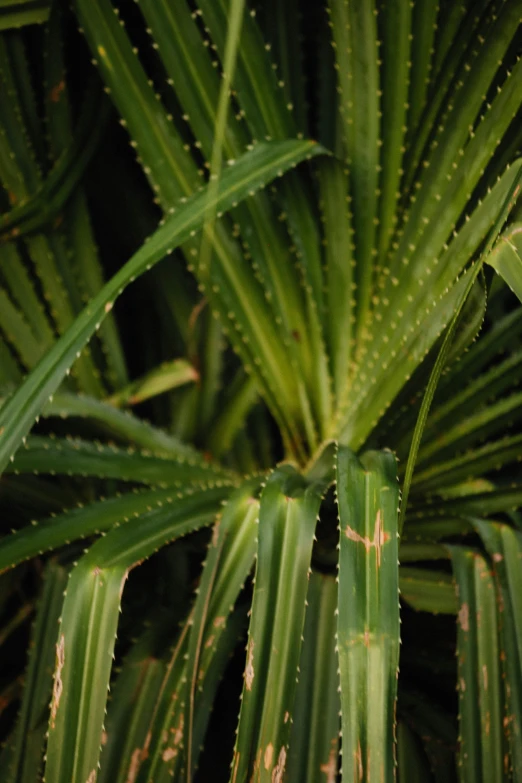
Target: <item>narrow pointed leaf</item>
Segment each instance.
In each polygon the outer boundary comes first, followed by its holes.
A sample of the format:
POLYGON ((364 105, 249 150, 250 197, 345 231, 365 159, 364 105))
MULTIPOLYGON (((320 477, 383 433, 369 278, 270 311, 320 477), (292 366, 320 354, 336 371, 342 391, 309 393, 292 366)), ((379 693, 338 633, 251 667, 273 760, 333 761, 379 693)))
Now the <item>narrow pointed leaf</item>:
POLYGON ((201 228, 210 209, 225 210, 304 158, 320 152, 321 148, 314 143, 297 141, 259 145, 224 173, 216 189, 212 190, 213 199, 209 202, 209 191, 205 189, 196 194, 165 222, 147 242, 104 287, 90 303, 0 412, 0 471, 5 466, 34 422, 44 404, 57 388, 79 352, 83 348, 127 285, 201 228))
POLYGON ((342 734, 342 771, 344 780, 393 781, 395 777, 394 727, 399 649, 398 486, 395 459, 391 452, 367 452, 360 461, 348 448, 340 446, 337 460, 337 495, 340 530, 338 625, 338 643, 341 686, 342 734))
POLYGON ((270 476, 262 493, 259 520, 259 539, 253 603, 249 634, 242 701, 231 776, 231 781, 251 780, 268 783, 283 779, 286 767, 295 696, 296 680, 304 622, 308 577, 316 520, 324 484, 309 484, 290 466, 281 466, 270 476))
POLYGON ((107 401, 117 407, 124 406, 132 406, 163 393, 198 380, 198 374, 194 367, 185 359, 177 359, 164 364, 160 367, 147 373, 144 377, 136 380, 110 397, 107 401))
POLYGON ((261 483, 261 479, 253 479, 242 486, 230 497, 221 516, 216 523, 199 586, 197 598, 193 612, 187 659, 188 690, 187 711, 184 723, 186 730, 186 779, 190 782, 202 737, 195 737, 195 714, 197 700, 201 698, 203 681, 212 655, 216 648, 230 612, 253 564, 257 518, 259 511, 259 502, 254 498, 261 483))
POLYGON ((50 8, 50 0, 3 0, 0 4, 0 30, 16 29, 25 25, 40 24, 46 22, 49 16, 50 8))
POLYGON ((230 492, 230 487, 213 487, 209 489, 198 486, 193 490, 184 493, 172 488, 129 493, 86 505, 61 514, 45 518, 4 537, 0 542, 0 572, 13 567, 22 561, 82 538, 103 533, 124 522, 135 520, 139 524, 150 518, 157 521, 168 518, 185 494, 195 494, 199 497, 200 503, 207 502, 207 516, 201 519, 201 525, 210 523, 219 504, 230 492))
POLYGON ((5 771, 5 783, 36 783, 40 780, 41 760, 44 744, 49 702, 52 689, 52 672, 54 664, 54 647, 56 639, 56 625, 59 619, 63 602, 63 592, 67 583, 67 570, 54 561, 50 561, 46 568, 43 591, 37 613, 32 636, 29 661, 20 711, 15 728, 9 767, 5 771))
POLYGON ((338 665, 335 643, 335 634, 337 595, 337 587, 334 577, 312 572, 309 583, 305 624, 290 746, 287 779, 288 783, 330 783, 335 780, 339 759, 339 747, 340 711, 338 665))
POLYGON ((92 476, 117 479, 153 485, 175 486, 184 485, 194 482, 205 482, 226 477, 231 478, 232 474, 213 466, 188 458, 169 459, 145 453, 132 449, 123 450, 112 446, 69 438, 65 439, 48 438, 40 436, 31 436, 16 454, 13 461, 7 468, 6 473, 22 473, 92 476))
POLYGON ((486 561, 480 554, 458 547, 450 547, 455 577, 458 585, 459 607, 457 629, 458 633, 457 644, 459 671, 459 727, 460 739, 459 756, 460 778, 464 783, 480 780, 505 780, 503 728, 503 700, 499 643, 498 606, 493 576, 486 561))
POLYGON ((499 614, 501 657, 504 671, 506 715, 504 725, 510 748, 510 767, 515 781, 522 780, 522 599, 522 535, 504 524, 493 523, 475 519, 473 525, 482 538, 491 559, 499 593, 499 614))
POLYGON ((108 687, 122 591, 130 568, 149 556, 160 547, 208 522, 208 504, 197 495, 180 499, 168 517, 151 517, 146 525, 136 527, 129 523, 116 528, 94 544, 73 570, 67 589, 58 636, 53 697, 51 709, 46 767, 46 778, 56 783, 84 783, 90 778, 95 780, 100 750, 108 687))
POLYGON ((522 224, 518 223, 512 226, 500 236, 496 245, 487 260, 487 261, 505 281, 521 302, 522 300, 522 224))

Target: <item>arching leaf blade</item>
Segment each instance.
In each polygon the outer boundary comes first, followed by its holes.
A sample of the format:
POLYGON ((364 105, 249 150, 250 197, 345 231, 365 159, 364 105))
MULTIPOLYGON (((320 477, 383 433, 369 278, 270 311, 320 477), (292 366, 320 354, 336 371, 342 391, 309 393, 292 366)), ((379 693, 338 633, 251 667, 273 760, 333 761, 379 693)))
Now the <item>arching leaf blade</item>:
POLYGON ((127 285, 201 228, 210 209, 224 211, 305 158, 320 153, 323 149, 313 142, 288 141, 284 142, 260 144, 224 173, 216 188, 212 190, 212 202, 207 189, 201 190, 173 214, 91 301, 65 333, 42 360, 20 388, 0 410, 0 471, 4 468, 28 432, 43 406, 56 390, 78 354, 88 341, 127 285))

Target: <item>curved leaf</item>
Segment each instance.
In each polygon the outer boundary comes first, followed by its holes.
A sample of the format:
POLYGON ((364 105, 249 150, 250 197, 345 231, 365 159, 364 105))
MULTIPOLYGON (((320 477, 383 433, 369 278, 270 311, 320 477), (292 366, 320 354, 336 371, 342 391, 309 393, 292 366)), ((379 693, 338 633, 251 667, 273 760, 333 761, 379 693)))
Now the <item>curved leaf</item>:
POLYGON ((522 300, 522 223, 516 223, 500 236, 487 261, 505 281, 521 302, 522 300))
POLYGON ((206 188, 201 190, 175 212, 90 302, 73 324, 52 348, 20 388, 0 410, 0 470, 4 469, 39 414, 43 406, 56 390, 78 354, 93 334, 127 285, 201 228, 210 209, 224 211, 305 158, 323 151, 313 142, 287 141, 287 142, 259 144, 224 173, 216 188, 212 190, 212 201, 206 188))
POLYGON ((168 516, 151 516, 145 525, 135 526, 129 523, 116 528, 94 544, 73 571, 68 585, 58 636, 53 696, 50 719, 46 766, 46 778, 56 783, 82 783, 96 776, 114 645, 122 591, 130 568, 149 556, 160 547, 208 522, 208 504, 205 497, 198 494, 179 499, 168 516))

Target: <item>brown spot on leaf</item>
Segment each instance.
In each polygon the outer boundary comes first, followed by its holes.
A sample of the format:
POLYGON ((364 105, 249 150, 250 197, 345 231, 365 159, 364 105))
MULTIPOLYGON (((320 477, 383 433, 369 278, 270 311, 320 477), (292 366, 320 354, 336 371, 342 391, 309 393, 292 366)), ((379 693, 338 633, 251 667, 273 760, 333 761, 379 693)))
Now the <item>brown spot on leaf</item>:
POLYGON ((252 685, 254 677, 253 654, 254 650, 254 642, 252 638, 248 641, 247 652, 247 658, 245 670, 245 682, 246 688, 249 692, 252 688, 252 685))
POLYGON ((370 540, 369 537, 363 537, 349 526, 345 527, 345 533, 346 537, 353 541, 362 543, 364 544, 367 554, 373 546, 376 551, 377 566, 380 567, 381 563, 381 553, 382 547, 386 542, 390 540, 390 535, 384 531, 382 521, 380 508, 377 513, 375 524, 374 535, 373 540, 370 540))
POLYGON ((267 771, 272 767, 273 760, 274 750, 272 743, 269 743, 265 751, 264 756, 264 766, 267 771))
POLYGON ((90 773, 86 781, 86 783, 95 783, 97 776, 97 774, 96 769, 93 769, 90 773))
POLYGON ((232 772, 231 783, 236 783, 238 770, 240 759, 240 753, 236 752, 234 755, 232 772))
POLYGON ((286 750, 285 746, 282 746, 279 755, 277 764, 272 773, 271 779, 272 783, 282 783, 284 777, 286 762, 286 750))
POLYGON ((366 628, 363 635, 363 641, 366 648, 370 648, 370 632, 368 628, 366 628))
POLYGON ((252 775, 250 779, 250 783, 258 783, 259 777, 259 772, 261 764, 261 760, 262 750, 260 747, 255 758, 252 768, 252 775))
POLYGON ((497 552, 493 554, 492 558, 494 562, 501 562, 504 558, 502 554, 497 552))
POLYGON ((356 751, 354 753, 354 759, 356 766, 356 771, 358 776, 358 780, 361 781, 363 780, 364 773, 362 757, 362 750, 361 745, 359 740, 356 751))
POLYGON ((131 759, 129 767, 127 774, 126 783, 135 783, 138 774, 141 761, 142 757, 142 752, 140 748, 136 748, 131 755, 131 759))
POLYGON ((487 691, 488 689, 488 670, 486 665, 482 665, 483 684, 484 690, 487 691))
POLYGON ((163 762, 167 762, 171 760, 176 756, 178 752, 176 749, 172 748, 168 748, 163 752, 162 757, 163 762))
POLYGON ((104 307, 105 313, 109 313, 112 310, 113 304, 112 302, 107 302, 104 307))
POLYGON ((288 721, 290 717, 290 713, 287 711, 286 710, 284 717, 284 723, 286 724, 288 721))
POLYGON ((65 660, 65 639, 63 633, 56 645, 56 667, 53 687, 53 691, 51 707, 51 717, 50 724, 52 729, 55 729, 55 724, 57 712, 60 702, 63 689, 63 684, 61 676, 65 660))
POLYGON ((213 621, 213 626, 217 628, 220 628, 225 626, 226 622, 226 617, 224 616, 217 616, 213 621))
POLYGON ((469 606, 467 603, 463 603, 458 613, 458 620, 462 631, 467 632, 469 631, 469 606))
POLYGON ((216 547, 218 542, 219 535, 220 523, 221 522, 217 521, 214 526, 213 528, 211 544, 214 547, 216 547))
POLYGON ((335 783, 337 772, 337 738, 333 738, 331 742, 331 747, 327 763, 320 765, 320 772, 326 774, 326 783, 335 783))
POLYGON ((59 102, 60 97, 63 92, 65 88, 65 81, 62 79, 59 83, 52 88, 50 92, 50 100, 55 103, 59 102))
POLYGON ((174 745, 178 745, 182 742, 183 736, 184 720, 184 716, 185 715, 181 714, 178 726, 170 730, 174 735, 174 745))

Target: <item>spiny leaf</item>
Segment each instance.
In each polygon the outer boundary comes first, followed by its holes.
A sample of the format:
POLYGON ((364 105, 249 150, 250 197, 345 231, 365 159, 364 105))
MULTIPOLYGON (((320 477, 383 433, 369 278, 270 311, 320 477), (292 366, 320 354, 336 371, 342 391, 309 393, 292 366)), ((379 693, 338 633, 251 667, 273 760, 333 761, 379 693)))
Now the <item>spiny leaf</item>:
POLYGON ((487 261, 505 281, 520 300, 522 301, 522 224, 518 223, 509 227, 509 229, 500 236, 487 261))
POLYGON ((340 445, 337 458, 337 498, 339 513, 340 539, 338 618, 338 642, 341 689, 343 777, 350 780, 393 781, 395 776, 394 730, 399 650, 398 489, 395 459, 391 452, 366 452, 361 461, 347 448, 340 445))
POLYGON ((261 783, 283 779, 286 767, 296 685, 296 678, 304 621, 308 577, 316 520, 324 484, 308 484, 291 466, 282 466, 271 474, 261 496, 258 554, 241 708, 232 768, 231 780, 239 782, 253 777, 261 783))
POLYGON ((506 713, 504 725, 510 748, 510 761, 513 779, 517 781, 522 777, 522 590, 522 537, 520 533, 503 524, 474 519, 473 525, 482 538, 491 560, 497 585, 501 656, 505 686, 505 707, 506 713))
POLYGON ((120 411, 109 404, 85 395, 78 395, 60 391, 44 406, 41 413, 41 417, 60 418, 65 420, 71 418, 87 419, 100 424, 103 429, 110 435, 126 442, 130 442, 155 454, 162 454, 194 460, 201 462, 203 457, 194 447, 182 442, 173 436, 126 411, 120 411))
POLYGON ((452 546, 450 550, 457 584, 459 601, 457 650, 459 665, 459 729, 460 735, 459 762, 461 779, 464 783, 480 780, 504 780, 503 701, 500 666, 498 615, 498 606, 493 578, 485 558, 475 552, 452 546))
POLYGON ((115 300, 128 284, 201 228, 209 207, 225 210, 282 172, 307 156, 320 153, 322 149, 313 143, 296 141, 259 145, 224 173, 219 183, 213 204, 209 204, 208 193, 205 189, 196 194, 162 225, 149 240, 104 287, 90 303, 0 412, 0 470, 3 470, 50 396, 54 393, 76 357, 112 307, 115 300))
POLYGON ((118 407, 127 405, 132 406, 170 390, 198 380, 199 376, 196 370, 186 359, 175 359, 162 365, 158 368, 149 372, 142 378, 136 380, 110 397, 107 402, 118 407))
POLYGON ((231 479, 232 474, 196 460, 184 459, 168 459, 140 452, 132 449, 122 450, 115 447, 81 440, 48 438, 40 436, 31 436, 17 453, 6 472, 23 473, 43 473, 67 475, 89 475, 153 485, 177 486, 226 478, 231 479))
MULTIPOLYGON (((446 573, 425 569, 401 566, 399 573, 399 585, 401 598, 417 610, 431 612, 436 614, 440 613, 457 615, 458 606, 454 583, 450 575, 446 573)), ((419 551, 420 559, 424 559, 419 551)))
POLYGON ((96 775, 116 630, 122 592, 129 570, 162 546, 208 522, 208 503, 198 497, 188 497, 178 502, 167 517, 151 517, 147 524, 134 529, 131 523, 115 528, 103 538, 96 542, 73 570, 68 586, 58 636, 53 698, 51 708, 46 766, 46 779, 55 783, 82 783, 96 775))
POLYGON ((210 522, 217 506, 229 493, 230 487, 212 487, 207 489, 198 485, 197 489, 182 492, 171 489, 151 490, 129 493, 93 503, 49 517, 17 531, 3 538, 0 542, 0 572, 13 567, 22 561, 77 540, 93 535, 103 534, 110 529, 130 520, 140 523, 150 518, 155 520, 168 519, 180 501, 191 495, 198 495, 200 503, 208 502, 208 515, 201 520, 202 525, 210 522))
POLYGON ((335 616, 337 601, 337 587, 334 577, 312 571, 309 582, 305 623, 290 745, 287 777, 288 783, 329 783, 335 779, 339 758, 339 716, 340 712, 338 663, 335 646, 335 616))
POLYGON ((40 777, 41 758, 44 744, 45 724, 52 686, 51 673, 54 662, 54 648, 56 637, 56 626, 61 612, 63 601, 63 594, 67 581, 67 570, 52 559, 46 566, 42 593, 33 630, 29 661, 25 682, 21 708, 17 721, 12 743, 10 763, 5 772, 5 783, 37 783, 40 777))
POLYGON ((243 484, 229 499, 221 516, 216 523, 198 590, 198 595, 194 606, 187 657, 188 692, 185 721, 186 780, 190 783, 202 736, 201 731, 195 736, 195 718, 196 704, 200 696, 213 651, 217 648, 220 636, 226 625, 227 618, 253 565, 257 517, 259 512, 259 502, 254 499, 262 479, 254 479, 243 484))

